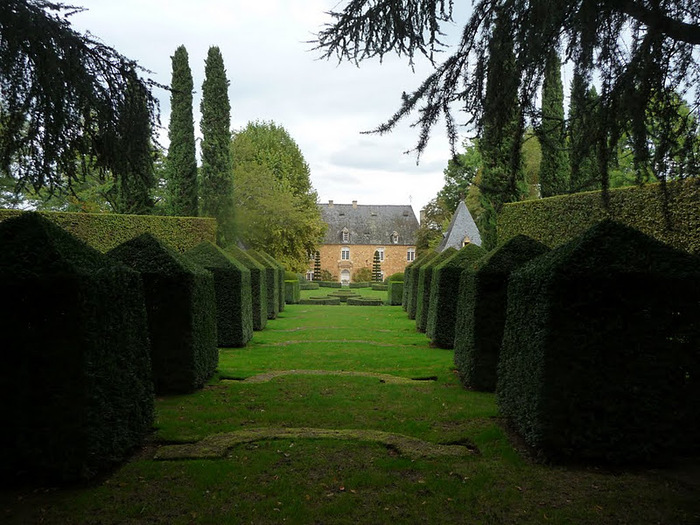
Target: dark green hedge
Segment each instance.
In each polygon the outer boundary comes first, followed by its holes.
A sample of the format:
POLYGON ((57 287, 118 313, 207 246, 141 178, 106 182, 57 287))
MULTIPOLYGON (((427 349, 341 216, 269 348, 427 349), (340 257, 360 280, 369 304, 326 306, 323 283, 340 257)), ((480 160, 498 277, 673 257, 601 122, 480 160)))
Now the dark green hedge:
POLYGON ((0 318, 1 345, 0 392, 2 407, 2 431, 0 435, 0 479, 9 483, 47 481, 54 482, 84 480, 124 460, 153 428, 154 400, 145 305, 140 275, 95 250, 38 214, 29 213, 0 223, 0 293, 6 305, 0 318))
POLYGON ((316 290, 320 288, 320 287, 318 282, 303 282, 301 283, 300 284, 300 290, 316 290))
POLYGON ((216 331, 216 304, 213 275, 209 272, 173 250, 150 234, 144 234, 109 251, 108 255, 141 273, 144 287, 150 339, 154 386, 157 394, 186 394, 202 387, 215 371, 218 364, 218 355, 216 331))
POLYGON ((319 305, 340 305, 340 298, 322 297, 311 297, 307 299, 301 299, 299 304, 306 305, 312 304, 319 305))
POLYGON ((385 280, 385 284, 387 284, 387 286, 390 281, 404 281, 404 272, 398 272, 388 276, 385 280))
POLYGON ((486 250, 474 244, 469 244, 458 250, 454 255, 435 266, 430 291, 426 329, 426 334, 438 348, 453 348, 457 315, 458 298, 461 294, 460 285, 460 278, 463 270, 473 268, 473 264, 487 254, 486 250))
POLYGON ((610 205, 608 210, 604 207, 601 192, 591 192, 506 204, 498 217, 498 236, 501 243, 518 234, 527 235, 553 248, 572 239, 603 219, 610 218, 634 228, 674 247, 700 255, 700 215, 698 211, 700 200, 700 179, 690 179, 683 182, 667 184, 668 206, 664 207, 665 197, 661 184, 651 184, 640 187, 623 188, 610 190, 610 205))
POLYGON ((361 296, 359 293, 348 291, 350 290, 339 290, 328 294, 328 297, 335 297, 339 298, 341 302, 346 302, 350 298, 357 298, 361 296))
POLYGON ((298 304, 300 299, 300 284, 297 278, 293 280, 285 280, 285 302, 289 304, 298 304))
POLYGON ((285 268, 276 259, 266 252, 258 249, 260 256, 266 259, 278 272, 278 281, 277 296, 279 312, 284 311, 285 301, 285 268))
POLYGON ((372 284, 371 282, 350 282, 349 284, 349 288, 357 289, 358 288, 370 288, 372 284))
POLYGON ((454 362, 461 380, 465 387, 472 389, 491 392, 495 391, 498 359, 506 316, 507 287, 510 274, 527 262, 549 251, 546 246, 528 237, 520 235, 513 238, 477 262, 475 271, 463 270, 460 280, 454 339, 454 362))
POLYGON ((449 247, 435 256, 419 268, 418 275, 418 283, 416 299, 416 326, 418 331, 425 332, 427 327, 431 289, 434 275, 434 270, 437 266, 451 257, 458 252, 453 248, 449 247))
POLYGON ((209 242, 204 242, 184 254, 198 264, 213 273, 216 302, 217 324, 217 339, 219 347, 244 347, 253 336, 253 323, 251 281, 250 270, 217 246, 209 242))
POLYGON ((388 289, 388 285, 386 284, 372 283, 371 285, 371 289, 375 291, 387 291, 388 289))
POLYGON ((382 306, 384 303, 382 299, 378 298, 373 298, 363 297, 355 298, 349 297, 346 303, 350 306, 382 306))
POLYGON ((529 444, 553 459, 591 460, 618 463, 659 460, 697 446, 700 410, 700 365, 697 352, 700 345, 700 260, 625 226, 606 220, 576 239, 536 259, 512 274, 508 290, 508 310, 498 370, 497 401, 502 412, 529 444))
MULTIPOLYGON (((216 219, 207 218, 101 214, 62 212, 39 212, 42 216, 50 220, 96 249, 104 253, 121 244, 144 233, 150 233, 174 249, 182 253, 204 241, 216 242, 216 219)), ((0 221, 24 213, 23 211, 0 209, 0 221)))
POLYGON ((420 256, 410 265, 405 269, 405 276, 410 277, 405 283, 406 292, 405 294, 406 302, 406 309, 409 319, 416 319, 417 306, 418 300, 419 271, 422 266, 429 263, 439 253, 432 251, 430 252, 425 252, 420 256))
POLYGON ((265 273, 265 267, 253 257, 246 252, 235 245, 231 245, 224 250, 232 256, 232 257, 244 265, 250 270, 251 276, 252 303, 253 315, 253 331, 260 331, 264 329, 267 323, 268 316, 267 293, 267 281, 265 273))
POLYGON ((330 281, 319 281, 319 286, 321 287, 334 288, 340 288, 342 287, 342 283, 338 282, 330 281))
POLYGON ((280 276, 277 267, 266 257, 254 250, 248 250, 246 253, 258 262, 265 268, 267 301, 267 315, 268 319, 276 319, 279 313, 279 300, 280 276))
POLYGON ((388 287, 387 300, 387 305, 394 305, 398 306, 402 305, 404 285, 404 282, 400 281, 389 281, 388 287))

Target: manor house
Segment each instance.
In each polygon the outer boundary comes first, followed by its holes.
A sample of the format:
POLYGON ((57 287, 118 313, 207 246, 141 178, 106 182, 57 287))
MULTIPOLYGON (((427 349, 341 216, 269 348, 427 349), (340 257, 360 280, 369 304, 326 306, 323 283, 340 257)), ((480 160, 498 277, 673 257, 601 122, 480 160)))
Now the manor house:
MULTIPOLYGON (((337 204, 330 201, 326 204, 318 204, 322 218, 328 226, 325 238, 319 249, 322 270, 328 270, 338 281, 349 282, 357 270, 364 268, 372 268, 375 250, 379 252, 382 274, 384 278, 394 273, 401 272, 415 257, 415 236, 419 226, 411 205, 359 205, 356 200, 349 204, 337 204)), ((313 257, 310 261, 310 276, 313 277, 314 263, 313 257)))

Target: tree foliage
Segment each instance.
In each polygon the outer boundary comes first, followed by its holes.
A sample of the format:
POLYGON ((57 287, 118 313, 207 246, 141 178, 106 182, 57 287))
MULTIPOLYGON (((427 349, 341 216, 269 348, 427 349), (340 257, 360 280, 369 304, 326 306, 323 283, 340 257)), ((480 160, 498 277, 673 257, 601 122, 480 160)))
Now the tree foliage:
POLYGON ((201 200, 203 216, 216 217, 218 223, 217 241, 221 247, 235 242, 235 217, 233 201, 232 164, 230 146, 231 137, 230 124, 231 107, 228 95, 229 82, 227 78, 222 55, 218 47, 212 45, 209 49, 205 64, 205 77, 202 88, 201 113, 200 129, 202 134, 201 200))
POLYGON ((261 249, 272 255, 292 271, 303 272, 308 266, 308 253, 314 253, 325 231, 325 224, 322 220, 317 205, 317 194, 311 185, 309 168, 298 146, 285 129, 271 122, 255 122, 233 135, 231 146, 237 229, 243 242, 252 248, 261 249))
MULTIPOLYGON (((418 116, 414 123, 420 130, 416 148, 419 153, 424 150, 433 126, 443 117, 451 143, 456 144, 458 134, 453 109, 456 104, 467 116, 466 125, 480 133, 485 127, 488 99, 485 95, 491 51, 489 43, 498 28, 497 17, 508 20, 512 28, 515 72, 519 80, 519 97, 525 118, 537 121, 539 114, 535 102, 549 50, 560 45, 566 59, 575 64, 586 78, 597 78, 601 118, 594 139, 604 188, 610 159, 624 130, 629 132, 639 166, 651 156, 644 110, 656 97, 662 109, 674 105, 665 88, 674 85, 682 96, 693 95, 695 108, 700 105, 700 68, 697 51, 700 40, 700 4, 695 0, 677 0, 669 2, 646 2, 631 0, 475 0, 456 49, 439 63, 435 59, 445 47, 441 41, 444 25, 452 22, 453 2, 444 0, 352 0, 340 11, 332 12, 333 21, 318 33, 316 43, 323 56, 356 62, 393 53, 413 59, 420 54, 435 62, 435 69, 417 90, 403 96, 402 105, 389 120, 377 128, 378 133, 390 131, 400 120, 416 112, 418 116)), ((686 164, 667 163, 675 178, 693 174, 693 167, 686 164)), ((674 142, 672 125, 660 126, 663 144, 674 142)), ((505 117, 512 109, 506 105, 502 109, 505 117)), ((660 172, 660 177, 668 177, 669 172, 660 172)), ((514 158, 519 150, 512 148, 514 158)))
POLYGON ((0 170, 20 188, 48 188, 49 192, 67 190, 88 169, 90 161, 105 169, 114 169, 124 161, 118 122, 128 93, 129 82, 137 82, 144 93, 149 120, 153 123, 157 120, 157 107, 148 82, 133 77, 137 64, 88 34, 81 34, 72 29, 67 17, 83 9, 59 3, 40 0, 3 0, 0 4, 0 141, 0 170))
POLYGON ((167 182, 168 202, 171 214, 178 216, 198 216, 198 194, 196 153, 193 111, 193 81, 186 47, 181 45, 175 51, 171 58, 172 64, 171 97, 170 96, 171 110, 169 128, 169 146, 167 158, 167 182))
POLYGON ((566 146, 566 124, 564 114, 564 100, 563 87, 561 79, 561 63, 557 50, 552 48, 547 58, 542 89, 542 114, 541 123, 538 132, 542 156, 539 175, 539 179, 542 197, 546 197, 566 193, 569 185, 569 170, 566 146))

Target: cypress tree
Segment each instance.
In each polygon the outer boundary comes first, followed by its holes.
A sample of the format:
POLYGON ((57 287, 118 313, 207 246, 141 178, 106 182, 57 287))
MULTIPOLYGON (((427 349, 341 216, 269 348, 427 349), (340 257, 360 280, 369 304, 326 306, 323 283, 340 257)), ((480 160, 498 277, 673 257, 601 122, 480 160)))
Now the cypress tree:
POLYGON ((521 148, 524 129, 518 94, 520 79, 517 72, 515 55, 513 49, 513 33, 508 12, 503 8, 496 20, 489 44, 489 54, 486 90, 483 108, 482 127, 482 134, 479 145, 483 161, 483 172, 480 188, 487 205, 483 223, 482 240, 487 248, 496 246, 495 216, 504 203, 518 200, 519 194, 516 183, 521 173, 521 148))
POLYGON ((542 122, 538 132, 542 154, 539 175, 541 196, 546 197, 566 193, 569 185, 568 164, 566 149, 566 136, 565 129, 563 88, 561 78, 561 62, 557 51, 553 49, 550 52, 546 62, 542 91, 542 122))
POLYGON ((198 196, 196 155, 193 110, 193 81, 186 48, 181 45, 176 49, 174 54, 171 58, 172 64, 171 97, 171 113, 169 127, 169 138, 170 142, 167 159, 167 188, 169 208, 172 215, 181 216, 198 216, 198 196))
POLYGON ((215 217, 218 223, 217 241, 222 247, 231 244, 235 241, 234 221, 232 161, 230 151, 231 134, 230 129, 230 113, 231 109, 228 94, 229 81, 227 79, 222 56, 218 47, 211 46, 205 64, 205 77, 202 88, 201 115, 200 127, 202 134, 201 150, 202 148, 201 186, 202 212, 204 216, 215 217))
POLYGON ((589 89, 587 77, 577 68, 574 73, 570 95, 569 122, 568 128, 570 173, 569 192, 573 193, 598 189, 600 184, 600 173, 598 167, 595 143, 596 131, 595 119, 597 102, 597 94, 594 87, 589 89))
POLYGON ((111 196, 112 205, 117 213, 128 214, 150 214, 154 206, 151 194, 156 184, 153 162, 154 152, 151 141, 152 133, 148 94, 147 90, 133 68, 128 75, 127 84, 120 109, 117 130, 121 152, 114 162, 115 190, 111 196))

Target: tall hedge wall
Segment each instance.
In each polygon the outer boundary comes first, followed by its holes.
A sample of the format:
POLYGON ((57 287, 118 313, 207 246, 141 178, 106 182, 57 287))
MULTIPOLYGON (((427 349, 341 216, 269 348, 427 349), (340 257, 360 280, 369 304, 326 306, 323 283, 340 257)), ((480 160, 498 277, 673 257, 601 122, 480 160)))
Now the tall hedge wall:
POLYGON ((142 277, 145 295, 151 348, 151 357, 156 394, 186 394, 202 387, 215 371, 218 364, 216 305, 213 275, 166 245, 150 234, 144 234, 109 251, 108 255, 139 272, 142 277))
POLYGON ((700 433, 697 423, 700 412, 700 260, 623 225, 605 221, 574 240, 534 260, 512 274, 508 289, 507 317, 498 369, 497 399, 500 409, 526 441, 552 459, 590 460, 619 463, 657 460, 696 449, 700 433))
POLYGON ((460 278, 463 271, 472 269, 474 263, 487 254, 486 250, 474 244, 467 244, 451 257, 436 266, 433 273, 433 280, 430 291, 430 296, 426 329, 426 333, 435 345, 441 348, 452 348, 454 343, 455 326, 457 315, 458 298, 461 294, 460 285, 460 278))
POLYGON ((458 252, 453 248, 449 247, 432 258, 425 264, 420 267, 418 271, 416 303, 416 326, 418 331, 422 332, 426 332, 428 316, 431 290, 434 274, 434 270, 437 266, 458 252))
POLYGON ((217 338, 219 347, 241 347, 246 345, 253 335, 253 322, 251 284, 250 270, 221 249, 210 242, 204 242, 184 254, 195 262, 213 273, 216 299, 217 323, 217 338))
POLYGON ((402 305, 403 292, 404 288, 404 281, 391 280, 388 282, 387 301, 387 305, 397 306, 402 305))
POLYGON ((43 478, 53 481, 72 481, 86 479, 126 458, 153 427, 154 402, 146 314, 140 275, 95 250, 38 214, 29 213, 0 223, 0 295, 6 303, 0 318, 0 389, 2 424, 0 435, 0 478, 14 482, 24 479, 34 482, 43 478))
POLYGON ((267 323, 267 280, 265 274, 265 267, 253 257, 245 251, 234 245, 231 245, 224 250, 248 268, 251 274, 252 305, 253 309, 253 330, 260 331, 264 329, 267 323))
POLYGON ((685 181, 667 184, 668 206, 664 207, 665 197, 661 184, 651 184, 640 187, 623 188, 610 190, 610 202, 608 210, 604 206, 601 192, 591 192, 506 204, 498 216, 498 228, 499 244, 519 234, 524 234, 552 248, 571 240, 602 220, 608 218, 627 225, 674 247, 691 253, 700 254, 700 179, 690 179, 685 181))
MULTIPOLYGON (((150 233, 179 252, 183 253, 204 241, 216 242, 216 219, 208 218, 152 216, 108 214, 96 214, 65 212, 38 212, 44 217, 50 220, 96 249, 104 253, 121 244, 144 233, 150 233)), ((0 221, 26 213, 19 210, 0 209, 0 221)))
POLYGON ((284 266, 266 252, 262 250, 257 250, 257 254, 263 259, 267 261, 277 272, 277 281, 276 296, 278 303, 278 311, 280 312, 284 311, 285 301, 285 274, 286 272, 284 266))
POLYGON ((405 275, 409 278, 405 284, 406 290, 406 299, 407 311, 409 319, 416 319, 417 306, 418 300, 419 271, 422 266, 427 264, 439 254, 434 251, 430 251, 423 254, 413 262, 407 270, 405 275))
POLYGON ((284 283, 280 279, 280 273, 277 267, 265 256, 255 250, 250 249, 246 253, 262 265, 265 269, 267 296, 267 313, 268 319, 276 319, 279 313, 279 294, 280 282, 284 283))
POLYGON ((506 305, 508 281, 511 273, 530 260, 549 251, 545 245, 522 235, 513 238, 477 262, 473 271, 464 270, 461 274, 454 337, 454 361, 461 381, 465 387, 477 390, 494 392, 496 388, 497 365, 506 317, 506 305))

